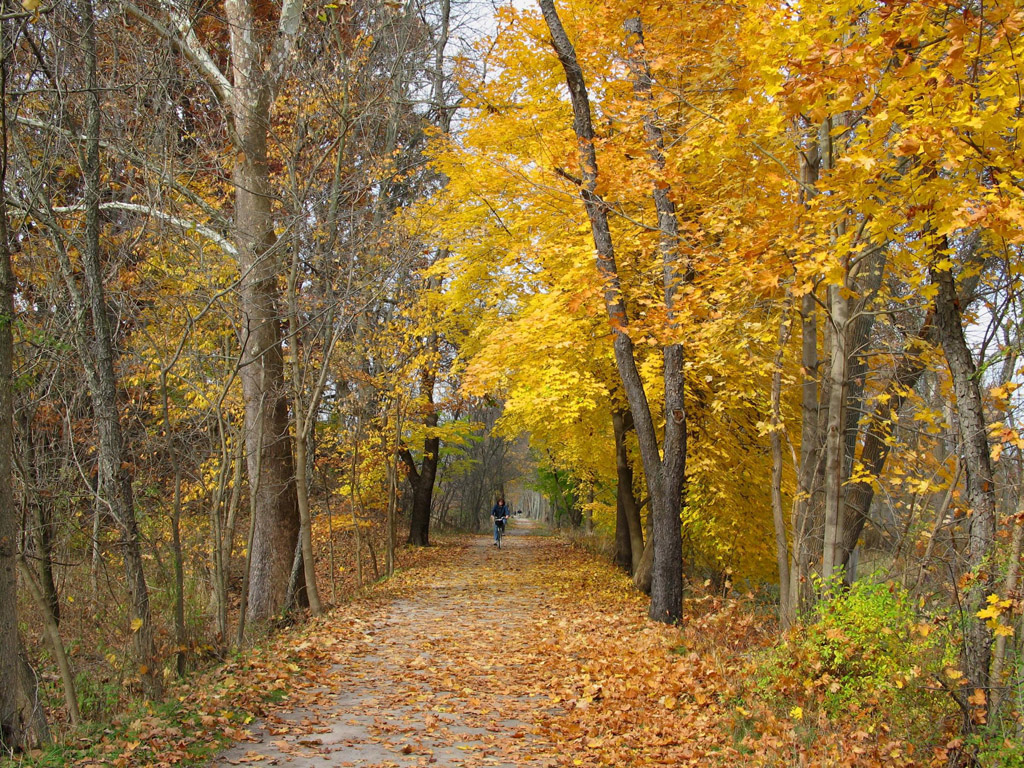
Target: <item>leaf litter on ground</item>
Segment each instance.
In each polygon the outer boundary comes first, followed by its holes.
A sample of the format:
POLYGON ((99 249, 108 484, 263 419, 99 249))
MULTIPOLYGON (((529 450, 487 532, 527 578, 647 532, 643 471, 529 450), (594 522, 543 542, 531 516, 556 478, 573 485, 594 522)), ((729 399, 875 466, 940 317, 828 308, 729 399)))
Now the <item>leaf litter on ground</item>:
POLYGON ((403 566, 392 578, 319 618, 281 632, 219 668, 170 690, 170 706, 156 707, 83 743, 75 766, 167 766, 202 762, 226 742, 239 744, 218 757, 218 765, 279 764, 316 757, 336 765, 681 766, 791 765, 900 766, 919 765, 908 746, 878 733, 865 740, 852 729, 824 728, 820 741, 809 743, 799 721, 782 717, 757 701, 743 699, 751 652, 775 640, 773 625, 748 602, 707 595, 689 599, 682 629, 648 621, 645 602, 624 574, 583 548, 554 537, 509 536, 502 551, 491 550, 481 537, 446 537, 430 548, 402 550, 403 566))

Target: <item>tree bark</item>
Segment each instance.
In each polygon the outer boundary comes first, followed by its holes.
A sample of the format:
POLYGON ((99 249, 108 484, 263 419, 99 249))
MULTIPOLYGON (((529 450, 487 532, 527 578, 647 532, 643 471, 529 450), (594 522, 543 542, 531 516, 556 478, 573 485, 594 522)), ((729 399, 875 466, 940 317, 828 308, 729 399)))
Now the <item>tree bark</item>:
POLYGON ((640 511, 633 489, 634 472, 628 457, 626 437, 632 426, 632 417, 628 410, 617 408, 612 413, 613 429, 616 451, 617 489, 617 510, 621 510, 621 532, 619 528, 620 523, 617 512, 617 541, 621 537, 622 541, 618 548, 622 553, 617 555, 617 562, 631 574, 635 574, 637 570, 644 551, 644 538, 640 511))
MULTIPOLYGON (((880 396, 875 398, 879 403, 871 417, 862 444, 859 460, 861 474, 868 474, 873 480, 860 480, 849 485, 845 507, 846 525, 844 526, 841 555, 847 582, 855 575, 849 565, 850 559, 867 522, 875 491, 875 484, 882 474, 891 448, 889 441, 892 420, 901 410, 910 393, 916 386, 927 367, 922 353, 927 345, 938 342, 934 325, 934 309, 930 309, 917 333, 907 342, 891 378, 880 396)), ((981 278, 981 270, 961 280, 956 299, 961 307, 967 307, 981 278)))
POLYGON ((652 569, 654 551, 653 544, 652 515, 648 513, 646 528, 646 539, 644 548, 639 561, 636 566, 634 571, 633 578, 634 585, 639 591, 649 595, 651 591, 652 569))
POLYGON ((247 604, 248 622, 265 621, 283 608, 300 525, 284 375, 280 321, 278 278, 282 271, 275 235, 267 141, 270 125, 270 111, 278 93, 287 57, 292 49, 301 14, 302 0, 287 0, 281 10, 275 38, 270 38, 252 0, 228 0, 224 7, 228 27, 231 56, 230 106, 236 154, 232 177, 235 194, 233 234, 241 277, 240 289, 244 314, 241 371, 246 420, 247 462, 250 486, 255 492, 252 563, 247 604), (262 445, 262 462, 258 456, 257 445, 262 445))
MULTIPOLYGON (((987 597, 995 592, 995 566, 994 562, 996 517, 994 481, 986 423, 976 368, 965 335, 951 267, 932 266, 929 274, 937 290, 935 301, 935 321, 936 331, 950 369, 955 397, 968 504, 970 508, 968 558, 971 579, 966 591, 964 621, 966 629, 963 651, 963 668, 971 693, 981 692, 987 701, 981 712, 987 717, 991 703, 989 674, 993 633, 986 623, 975 615, 987 606, 987 597)), ((942 236, 936 249, 936 261, 948 260, 948 241, 942 236)), ((975 725, 965 717, 964 730, 972 731, 975 725)))
POLYGON ((782 488, 783 462, 782 439, 783 422, 781 412, 782 371, 785 350, 790 336, 792 298, 788 294, 781 316, 771 383, 771 398, 770 445, 772 460, 771 483, 771 498, 776 545, 777 564, 779 580, 779 607, 780 625, 783 630, 787 629, 793 620, 793 597, 790 586, 789 559, 787 528, 783 507, 782 488))
MULTIPOLYGON (((1020 510, 1013 518, 1013 531, 1006 575, 1003 587, 1003 596, 1008 598, 1016 592, 1020 569, 1021 556, 1024 549, 1024 510, 1020 510)), ((991 667, 992 695, 991 710, 993 714, 993 718, 997 717, 1000 705, 1007 697, 1007 692, 1012 691, 1012 687, 1003 683, 1003 669, 1006 653, 1007 637, 1003 633, 996 637, 995 647, 991 667)))
POLYGON ((25 584, 43 619, 44 633, 60 672, 66 707, 71 724, 76 727, 81 724, 81 717, 76 694, 75 678, 60 633, 57 621, 51 610, 46 594, 36 575, 22 556, 18 561, 19 569, 23 575, 25 584))
POLYGON ((670 622, 681 620, 682 584, 682 543, 680 521, 686 478, 687 438, 684 362, 685 358, 676 297, 683 285, 691 279, 691 265, 682 252, 676 208, 670 196, 670 188, 662 177, 665 170, 663 131, 657 110, 653 105, 651 72, 645 56, 643 21, 637 17, 625 21, 625 31, 630 49, 627 61, 632 74, 635 98, 649 106, 643 118, 648 152, 653 168, 652 192, 658 221, 664 299, 668 329, 676 340, 663 349, 664 425, 661 467, 666 509, 654 517, 654 562, 652 566, 651 617, 658 618, 659 611, 670 622), (676 615, 677 601, 680 613, 676 615))
MULTIPOLYGON (((408 543, 417 546, 428 546, 431 509, 439 455, 440 439, 435 431, 439 421, 439 414, 434 401, 434 389, 436 377, 432 362, 426 362, 421 372, 421 394, 425 397, 427 411, 423 421, 426 432, 423 442, 421 463, 418 470, 410 450, 404 448, 398 453, 408 470, 408 478, 413 494, 408 543)), ((436 354, 437 339, 436 334, 429 342, 436 354)))
POLYGON ((811 532, 818 471, 820 463, 821 442, 819 429, 818 384, 819 360, 817 346, 817 306, 813 295, 805 294, 801 301, 801 363, 802 375, 800 463, 797 472, 797 492, 792 505, 791 522, 792 537, 790 579, 792 619, 810 607, 812 591, 809 577, 814 557, 811 532))
MULTIPOLYGON (((43 478, 43 470, 39 463, 50 451, 49 438, 45 431, 33 429, 33 411, 27 408, 22 415, 21 424, 23 451, 20 469, 25 495, 25 505, 31 510, 32 538, 35 549, 34 555, 39 583, 52 614, 59 625, 60 619, 60 602, 54 576, 52 555, 54 531, 52 504, 45 503, 38 492, 43 478), (37 441, 43 444, 40 451, 37 441)), ((14 457, 17 466, 17 453, 14 457)))
MULTIPOLYGON (((308 605, 313 616, 321 616, 322 610, 316 579, 315 562, 312 541, 312 515, 309 499, 309 481, 307 468, 310 462, 309 449, 316 409, 323 386, 315 386, 308 413, 304 402, 301 352, 304 346, 299 313, 299 271, 301 259, 301 248, 295 241, 292 251, 292 259, 287 282, 287 293, 290 358, 292 416, 294 423, 294 454, 295 488, 299 522, 298 550, 301 554, 301 561, 308 605)), ((326 345, 322 371, 326 371, 336 333, 333 328, 334 301, 330 303, 327 321, 329 341, 326 345)), ((291 592, 294 577, 290 577, 289 596, 291 592)))
POLYGON ((849 357, 847 346, 849 310, 849 300, 845 295, 845 285, 831 285, 829 289, 830 320, 832 324, 829 397, 825 447, 825 500, 824 543, 822 569, 823 590, 827 594, 834 588, 833 580, 839 559, 839 549, 842 538, 843 470, 845 441, 844 436, 846 400, 847 368, 849 357))

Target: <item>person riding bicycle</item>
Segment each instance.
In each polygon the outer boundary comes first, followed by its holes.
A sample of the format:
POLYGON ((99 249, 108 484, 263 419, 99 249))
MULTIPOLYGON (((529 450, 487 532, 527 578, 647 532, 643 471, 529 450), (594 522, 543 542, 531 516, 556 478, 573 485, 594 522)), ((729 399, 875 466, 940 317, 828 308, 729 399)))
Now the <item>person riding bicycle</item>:
POLYGON ((508 509, 503 498, 499 498, 491 512, 491 518, 494 523, 494 545, 498 547, 499 543, 500 532, 504 531, 506 521, 508 517, 508 509))

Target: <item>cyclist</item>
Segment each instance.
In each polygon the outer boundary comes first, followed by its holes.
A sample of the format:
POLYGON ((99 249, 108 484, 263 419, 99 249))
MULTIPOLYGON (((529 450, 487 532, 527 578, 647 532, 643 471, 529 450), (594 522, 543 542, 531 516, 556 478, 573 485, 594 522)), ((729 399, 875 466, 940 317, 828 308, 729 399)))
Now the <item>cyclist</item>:
POLYGON ((494 546, 499 546, 500 532, 504 530, 506 521, 508 517, 508 510, 504 498, 499 498, 491 512, 491 518, 494 524, 494 546))

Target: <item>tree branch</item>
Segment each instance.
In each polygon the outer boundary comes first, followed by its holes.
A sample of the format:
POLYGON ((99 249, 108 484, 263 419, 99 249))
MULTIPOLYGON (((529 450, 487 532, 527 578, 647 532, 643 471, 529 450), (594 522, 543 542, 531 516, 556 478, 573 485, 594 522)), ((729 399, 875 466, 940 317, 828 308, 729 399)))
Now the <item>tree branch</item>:
MULTIPOLYGON (((231 242, 214 230, 204 225, 172 215, 150 206, 134 203, 113 201, 99 204, 99 210, 120 210, 139 213, 156 218, 179 227, 187 232, 194 232, 209 240, 222 249, 225 254, 233 257, 237 256, 237 250, 231 242)), ((56 206, 49 209, 52 214, 64 214, 86 211, 86 204, 77 204, 68 206, 56 206)), ((9 199, 7 204, 31 214, 31 211, 23 204, 18 201, 9 199)))
POLYGON ((213 90, 222 107, 230 109, 232 105, 233 86, 201 43, 195 33, 192 22, 177 4, 176 0, 162 0, 161 5, 166 11, 174 27, 173 29, 147 13, 129 0, 121 0, 123 7, 128 13, 147 24, 156 32, 167 40, 196 67, 213 90))

